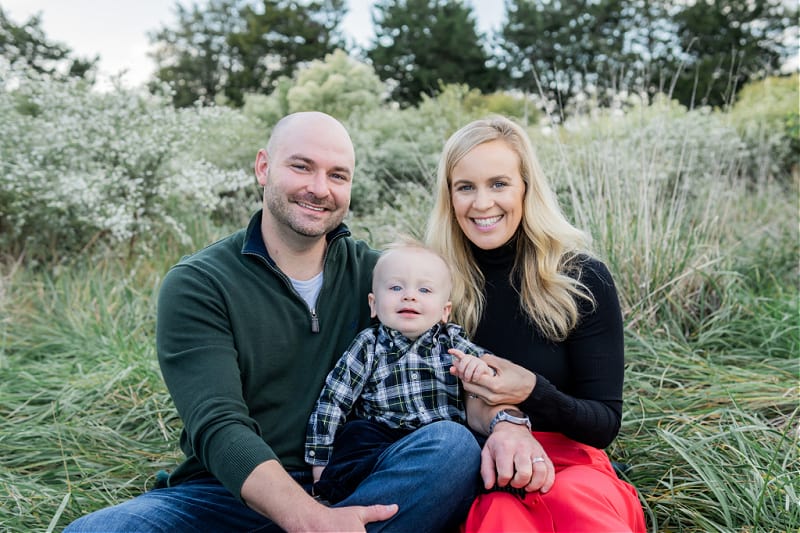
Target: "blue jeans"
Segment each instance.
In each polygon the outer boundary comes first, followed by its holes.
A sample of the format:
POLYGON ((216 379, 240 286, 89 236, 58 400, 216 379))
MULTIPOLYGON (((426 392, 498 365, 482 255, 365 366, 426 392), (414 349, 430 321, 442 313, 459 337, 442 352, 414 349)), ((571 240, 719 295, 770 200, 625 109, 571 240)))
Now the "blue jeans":
MULTIPOLYGON (((435 532, 452 530, 464 519, 477 490, 479 480, 480 448, 473 434, 464 425, 447 421, 433 423, 417 430, 388 447, 378 460, 372 473, 352 495, 334 507, 398 503, 399 511, 390 520, 366 525, 369 532, 435 532)), ((152 490, 124 503, 97 511, 78 519, 66 528, 65 533, 88 532, 155 532, 170 533, 202 531, 221 531, 278 532, 282 530, 268 519, 245 506, 212 477, 185 482, 175 487, 152 490)), ((303 486, 309 491, 310 482, 303 486)))

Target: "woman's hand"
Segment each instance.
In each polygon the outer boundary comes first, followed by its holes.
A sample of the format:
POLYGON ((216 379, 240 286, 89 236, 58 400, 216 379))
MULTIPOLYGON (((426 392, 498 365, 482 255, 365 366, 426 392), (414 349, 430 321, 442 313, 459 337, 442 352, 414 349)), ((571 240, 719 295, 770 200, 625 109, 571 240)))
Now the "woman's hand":
MULTIPOLYGON (((468 379, 474 377, 464 374, 468 369, 461 362, 460 357, 454 357, 450 372, 462 380, 464 388, 467 392, 478 396, 490 405, 510 404, 517 405, 526 400, 532 392, 536 384, 536 374, 525 368, 500 357, 487 353, 479 359, 488 364, 496 373, 483 373, 472 380, 468 379)), ((458 356, 458 351, 451 349, 449 353, 458 356)))
POLYGON ((549 491, 555 481, 555 471, 552 463, 542 447, 525 426, 517 425, 507 422, 498 422, 482 449, 481 474, 486 490, 491 489, 496 485, 501 487, 509 485, 515 488, 523 488, 528 492, 540 491, 544 493, 549 491))

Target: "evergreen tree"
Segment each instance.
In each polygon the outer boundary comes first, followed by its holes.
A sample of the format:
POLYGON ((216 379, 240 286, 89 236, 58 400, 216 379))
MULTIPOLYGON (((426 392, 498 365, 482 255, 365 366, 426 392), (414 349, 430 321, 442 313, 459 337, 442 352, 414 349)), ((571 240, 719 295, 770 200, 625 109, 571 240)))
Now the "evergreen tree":
POLYGON ((379 0, 374 6, 373 19, 376 37, 366 53, 379 76, 393 85, 392 98, 404 106, 418 104, 423 94, 434 96, 439 90, 442 83, 463 83, 486 92, 494 90, 497 85, 497 73, 487 66, 488 56, 481 43, 481 39, 477 31, 471 7, 460 0, 379 0))
POLYGON ((627 0, 506 0, 506 21, 499 35, 501 48, 505 51, 505 69, 510 86, 534 93, 539 93, 564 107, 577 92, 590 88, 619 87, 627 76, 625 64, 629 59, 624 48, 626 21, 630 14, 627 0))
POLYGON ((797 9, 782 0, 699 0, 692 2, 676 2, 665 0, 506 0, 507 20, 498 37, 504 54, 503 63, 509 86, 544 95, 564 107, 578 92, 592 91, 603 104, 603 89, 664 92, 688 106, 701 104, 720 105, 727 103, 746 82, 776 72, 789 53, 786 36, 788 30, 797 31, 797 9))
POLYGON ((264 0, 262 9, 247 6, 242 10, 245 26, 242 31, 231 35, 229 41, 233 48, 237 63, 231 82, 226 88, 226 95, 236 102, 241 102, 243 91, 271 93, 275 83, 282 76, 291 77, 297 66, 324 57, 336 49, 345 46, 338 29, 346 12, 345 0, 288 1, 284 0, 264 0))
POLYGON ((153 87, 159 82, 168 83, 173 92, 173 104, 177 107, 189 106, 198 101, 208 104, 213 103, 217 93, 223 91, 229 83, 235 61, 229 39, 230 35, 243 30, 244 22, 241 12, 245 4, 244 0, 211 0, 202 8, 194 3, 189 9, 176 2, 175 6, 177 22, 176 28, 165 27, 150 35, 150 41, 157 46, 152 56, 157 66, 153 87))
POLYGON ((686 106, 701 105, 723 106, 732 102, 735 95, 749 80, 762 78, 778 71, 791 52, 796 53, 797 9, 780 0, 705 0, 682 6, 673 15, 681 50, 671 65, 675 77, 672 95, 686 106), (791 48, 786 41, 786 32, 793 27, 796 33, 791 48))
POLYGON ((218 94, 224 94, 234 105, 242 105, 244 92, 271 93, 279 76, 290 76, 298 64, 324 57, 340 44, 337 29, 345 13, 344 0, 297 1, 293 0, 210 0, 202 8, 195 4, 189 9, 176 4, 177 28, 166 27, 151 35, 151 41, 158 46, 154 56, 158 67, 156 77, 158 81, 167 82, 174 92, 173 101, 176 106, 187 106, 199 101, 203 103, 212 103, 218 94))

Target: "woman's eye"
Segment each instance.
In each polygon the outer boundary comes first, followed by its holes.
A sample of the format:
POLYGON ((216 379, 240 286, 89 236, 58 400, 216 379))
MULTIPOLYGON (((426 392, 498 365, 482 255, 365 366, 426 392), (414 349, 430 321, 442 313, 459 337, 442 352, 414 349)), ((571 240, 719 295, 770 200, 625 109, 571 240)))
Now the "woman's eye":
POLYGON ((504 182, 499 182, 499 181, 492 184, 493 188, 504 188, 507 184, 504 182))
POLYGON ((462 184, 464 185, 460 185, 456 186, 455 190, 458 192, 468 192, 472 190, 474 186, 470 185, 462 184))

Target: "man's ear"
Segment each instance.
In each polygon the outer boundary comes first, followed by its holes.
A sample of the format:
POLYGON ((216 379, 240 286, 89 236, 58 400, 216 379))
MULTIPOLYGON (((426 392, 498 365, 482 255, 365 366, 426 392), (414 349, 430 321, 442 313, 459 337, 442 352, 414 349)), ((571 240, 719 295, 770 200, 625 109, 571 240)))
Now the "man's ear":
POLYGON ((266 183, 268 174, 269 157, 265 149, 260 149, 257 154, 254 167, 255 174, 259 185, 263 187, 266 183))
POLYGON ((369 293, 368 296, 368 301, 370 309, 370 317, 374 319, 377 315, 377 310, 375 301, 375 297, 373 293, 369 293))
POLYGON ((452 307, 452 303, 453 302, 449 301, 445 304, 443 311, 443 313, 442 322, 446 323, 448 322, 452 307))

